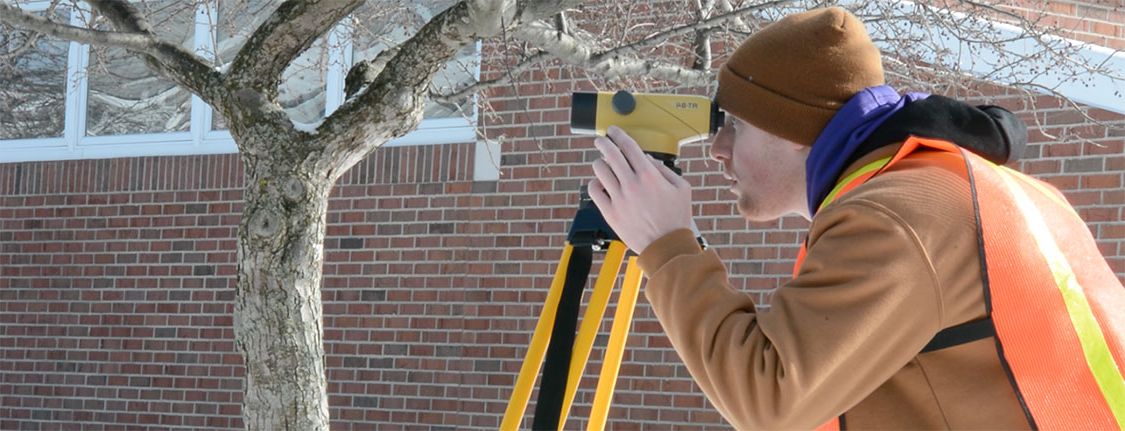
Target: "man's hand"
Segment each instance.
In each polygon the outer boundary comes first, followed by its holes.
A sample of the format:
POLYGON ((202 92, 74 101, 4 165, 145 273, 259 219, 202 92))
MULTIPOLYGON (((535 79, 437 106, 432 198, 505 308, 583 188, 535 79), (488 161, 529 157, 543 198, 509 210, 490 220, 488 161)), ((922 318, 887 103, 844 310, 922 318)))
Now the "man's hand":
POLYGON ((609 225, 629 248, 639 254, 653 242, 666 234, 678 229, 691 227, 691 186, 682 178, 659 161, 643 153, 637 143, 620 128, 612 125, 607 131, 607 137, 597 137, 594 142, 603 157, 594 162, 593 167, 596 178, 589 183, 588 192, 609 225))

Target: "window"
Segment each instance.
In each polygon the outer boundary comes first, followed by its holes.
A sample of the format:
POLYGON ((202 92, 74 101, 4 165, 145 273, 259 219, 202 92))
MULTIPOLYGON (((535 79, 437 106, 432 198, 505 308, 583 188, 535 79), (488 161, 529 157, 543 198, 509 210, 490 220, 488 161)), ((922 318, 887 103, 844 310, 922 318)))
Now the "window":
MULTIPOLYGON (((330 43, 328 35, 317 40, 308 50, 300 55, 283 73, 279 91, 279 102, 295 123, 310 127, 324 118, 326 110, 329 75, 335 74, 338 67, 330 70, 330 63, 341 64, 344 47, 335 37, 330 43)), ((278 5, 279 1, 255 1, 233 2, 218 2, 217 7, 211 10, 207 18, 216 22, 215 41, 205 41, 203 46, 211 58, 218 57, 217 65, 225 70, 234 59, 239 50, 252 35, 254 31, 278 5)), ((212 116, 216 130, 225 130, 226 126, 221 116, 216 114, 212 116)))
MULTIPOLYGON (((372 59, 387 47, 396 45, 414 33, 438 13, 453 4, 453 0, 420 0, 403 5, 394 6, 365 2, 351 17, 349 25, 344 26, 345 37, 351 41, 343 62, 348 68, 360 60, 372 59)), ((443 104, 428 100, 425 110, 425 127, 396 141, 389 142, 388 145, 408 145, 425 143, 445 136, 455 139, 445 142, 467 142, 476 140, 474 129, 465 121, 465 117, 476 119, 475 106, 470 99, 458 105, 443 104)), ((431 88, 448 91, 478 79, 480 66, 479 61, 480 43, 464 47, 434 79, 431 88)))
MULTIPOLYGON (((44 146, 64 146, 63 138, 66 103, 66 76, 69 44, 49 38, 18 31, 0 26, 0 66, 0 123, 0 140, 6 141, 9 147, 21 148, 37 144, 44 146)), ((50 19, 66 22, 70 21, 69 10, 54 10, 50 19)), ((46 15, 48 11, 37 11, 40 16, 46 15)))
MULTIPOLYGON (((106 137, 123 135, 189 132, 191 105, 191 93, 149 70, 142 60, 123 49, 92 46, 86 48, 83 53, 86 89, 85 108, 80 114, 84 119, 80 130, 85 137, 106 137)), ((194 17, 193 10, 177 7, 178 0, 148 0, 138 5, 142 14, 150 19, 159 37, 182 46, 192 50, 194 17)), ((104 19, 96 18, 91 27, 101 30, 114 30, 104 19)), ((93 145, 106 140, 85 140, 79 144, 93 145)))
MULTIPOLYGON (((192 154, 230 153, 237 151, 222 118, 206 103, 169 81, 149 71, 143 62, 121 49, 89 46, 37 35, 0 25, 0 162, 192 154)), ((354 60, 370 59, 388 44, 399 42, 451 2, 447 0, 397 7, 373 6, 368 3, 305 52, 284 72, 278 100, 299 128, 312 128, 344 101, 343 79, 354 60), (387 19, 410 19, 395 24, 387 19)), ((179 0, 147 0, 137 4, 161 37, 215 60, 218 66, 225 69, 257 25, 266 19, 281 0, 233 2, 220 1, 197 7, 179 0)), ((417 131, 385 145, 417 145, 475 141, 475 105, 471 100, 457 106, 428 103, 425 118, 417 131)), ((20 8, 72 25, 108 29, 108 24, 89 10, 70 6, 51 7, 52 1, 21 2, 20 8)), ((465 48, 435 80, 435 87, 471 82, 479 75, 479 44, 465 48)))

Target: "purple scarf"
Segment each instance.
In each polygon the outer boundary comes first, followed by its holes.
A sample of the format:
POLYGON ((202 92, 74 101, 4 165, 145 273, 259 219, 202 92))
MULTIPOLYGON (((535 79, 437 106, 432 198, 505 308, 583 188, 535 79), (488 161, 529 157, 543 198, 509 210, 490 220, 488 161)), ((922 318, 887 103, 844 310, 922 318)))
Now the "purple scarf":
POLYGON ((891 116, 911 102, 927 98, 930 94, 922 93, 911 93, 901 96, 891 87, 884 85, 863 89, 850 99, 833 117, 814 143, 806 163, 806 178, 810 215, 815 215, 818 208, 833 188, 851 156, 872 133, 891 116))

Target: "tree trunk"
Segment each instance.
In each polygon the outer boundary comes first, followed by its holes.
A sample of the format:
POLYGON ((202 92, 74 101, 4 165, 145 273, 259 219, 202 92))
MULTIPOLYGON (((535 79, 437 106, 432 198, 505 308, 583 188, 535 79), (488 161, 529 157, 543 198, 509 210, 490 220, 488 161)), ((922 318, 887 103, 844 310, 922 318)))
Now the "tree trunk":
POLYGON ((282 154, 273 154, 277 159, 258 159, 244 152, 245 178, 245 209, 239 226, 238 241, 238 269, 234 318, 236 343, 243 355, 246 372, 243 408, 242 412, 246 430, 329 430, 329 412, 327 399, 320 288, 328 195, 332 186, 328 179, 300 170, 300 161, 288 160, 282 154))

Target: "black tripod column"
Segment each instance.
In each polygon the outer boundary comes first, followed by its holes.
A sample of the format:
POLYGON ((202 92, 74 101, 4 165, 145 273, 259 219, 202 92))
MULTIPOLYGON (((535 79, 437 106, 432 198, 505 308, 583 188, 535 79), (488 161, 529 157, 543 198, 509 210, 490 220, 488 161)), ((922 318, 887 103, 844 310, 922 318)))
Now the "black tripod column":
MULTIPOLYGON (((517 431, 537 376, 542 369, 539 393, 531 426, 535 430, 558 431, 566 418, 574 398, 619 271, 628 249, 608 225, 583 186, 579 208, 575 215, 560 263, 542 311, 501 425, 501 431, 517 431), (595 253, 605 253, 605 259, 585 312, 580 330, 576 331, 578 316, 595 253)), ((635 263, 637 257, 631 256, 614 324, 588 425, 600 428, 604 425, 631 320, 642 275, 635 263)))
POLYGON ((591 269, 593 249, 591 245, 574 246, 567 269, 564 285, 548 347, 532 425, 532 430, 557 431, 559 426, 575 339, 578 314, 585 286, 591 269))

